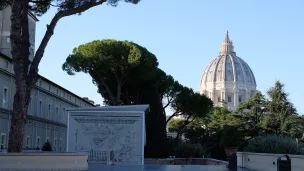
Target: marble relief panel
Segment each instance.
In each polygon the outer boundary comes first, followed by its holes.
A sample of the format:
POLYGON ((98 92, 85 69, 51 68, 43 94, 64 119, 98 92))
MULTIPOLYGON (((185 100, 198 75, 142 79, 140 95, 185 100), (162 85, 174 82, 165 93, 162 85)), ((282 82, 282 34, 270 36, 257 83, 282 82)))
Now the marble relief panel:
POLYGON ((92 115, 88 114, 84 115, 75 115, 71 114, 70 118, 69 141, 69 151, 80 152, 107 152, 114 151, 113 161, 117 163, 128 163, 141 164, 142 154, 142 120, 140 116, 113 116, 109 113, 110 114, 95 115, 97 114, 92 115))

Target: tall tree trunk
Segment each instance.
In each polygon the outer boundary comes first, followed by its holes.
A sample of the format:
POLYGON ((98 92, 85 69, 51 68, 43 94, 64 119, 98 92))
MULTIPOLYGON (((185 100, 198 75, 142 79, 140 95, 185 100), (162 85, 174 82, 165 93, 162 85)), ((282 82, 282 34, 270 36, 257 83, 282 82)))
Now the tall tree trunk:
POLYGON ((28 59, 30 42, 29 44, 28 18, 28 0, 15 0, 12 6, 11 25, 11 38, 12 42, 11 45, 12 51, 12 55, 14 67, 16 88, 16 92, 14 96, 13 111, 11 120, 11 124, 9 137, 8 152, 21 152, 23 146, 24 128, 27 110, 29 101, 26 98, 27 85, 26 84, 26 78, 28 70, 29 63, 28 59))
POLYGON ((37 80, 38 72, 38 67, 41 60, 44 54, 45 49, 48 43, 54 32, 56 25, 61 18, 83 12, 93 7, 103 4, 106 0, 88 2, 76 8, 71 9, 63 11, 59 11, 53 18, 47 28, 46 32, 41 42, 31 63, 29 61, 29 49, 30 45, 29 41, 28 18, 28 10, 29 0, 12 0, 11 3, 12 10, 11 21, 11 49, 14 67, 16 90, 14 98, 13 109, 9 139, 8 152, 21 152, 23 143, 24 131, 26 115, 28 107, 30 101, 31 91, 34 87, 37 80))

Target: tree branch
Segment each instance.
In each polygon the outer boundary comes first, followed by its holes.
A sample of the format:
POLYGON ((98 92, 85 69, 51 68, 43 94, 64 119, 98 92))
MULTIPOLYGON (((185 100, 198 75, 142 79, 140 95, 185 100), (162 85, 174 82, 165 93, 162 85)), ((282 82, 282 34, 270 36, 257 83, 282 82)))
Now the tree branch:
POLYGON ((108 93, 111 99, 113 105, 116 105, 116 100, 110 88, 103 79, 97 71, 92 71, 95 72, 96 75, 99 79, 106 89, 106 90, 108 93))
POLYGON ((188 116, 185 121, 184 121, 182 126, 180 127, 178 132, 177 133, 176 139, 178 139, 182 131, 191 121, 188 120, 190 119, 192 115, 188 115, 188 116))
POLYGON ((171 100, 167 95, 167 104, 163 107, 164 111, 171 103, 172 101, 172 97, 171 100))
POLYGON ((179 111, 174 112, 167 120, 166 123, 167 125, 168 123, 174 116, 178 116, 177 113, 178 115, 179 111))
POLYGON ((61 4, 57 5, 53 5, 52 3, 44 1, 37 1, 29 0, 30 3, 39 4, 44 4, 49 5, 55 7, 60 7, 61 4))
MULTIPOLYGON (((76 8, 70 9, 71 10, 60 11, 54 16, 49 25, 47 25, 47 29, 45 34, 42 40, 40 45, 37 50, 33 60, 26 80, 27 80, 27 85, 31 90, 35 84, 37 80, 38 68, 40 62, 44 54, 45 49, 51 37, 54 33, 54 28, 55 30, 56 25, 61 18, 79 13, 83 12, 93 7, 103 4, 107 0, 101 0, 99 1, 96 0, 89 2, 76 8)), ((31 94, 27 94, 28 97, 31 94)))

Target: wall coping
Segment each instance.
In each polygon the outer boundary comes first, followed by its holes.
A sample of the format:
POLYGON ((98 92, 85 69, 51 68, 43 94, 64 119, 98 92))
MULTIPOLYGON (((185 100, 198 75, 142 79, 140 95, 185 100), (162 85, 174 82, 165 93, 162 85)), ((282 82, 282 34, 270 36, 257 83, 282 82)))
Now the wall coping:
MULTIPOLYGON (((176 160, 184 159, 188 159, 186 158, 145 158, 145 160, 175 160, 178 159, 176 160)), ((192 160, 195 159, 206 160, 218 162, 228 164, 228 162, 227 161, 219 160, 211 158, 191 158, 192 160)))
POLYGON ((67 152, 63 153, 49 152, 28 152, 14 153, 0 152, 0 156, 86 156, 89 154, 85 153, 71 153, 73 152, 69 153, 67 152))
MULTIPOLYGON (((281 157, 285 155, 286 154, 281 154, 267 153, 261 153, 245 152, 237 152, 237 154, 244 154, 251 155, 266 156, 281 157)), ((287 154, 290 158, 299 158, 304 159, 304 155, 299 155, 287 154)))

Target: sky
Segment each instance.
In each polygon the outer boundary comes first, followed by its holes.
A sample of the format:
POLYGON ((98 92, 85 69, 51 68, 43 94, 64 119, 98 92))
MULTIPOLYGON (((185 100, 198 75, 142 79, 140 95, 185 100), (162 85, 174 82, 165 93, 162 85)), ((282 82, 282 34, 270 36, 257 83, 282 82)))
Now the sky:
MULTIPOLYGON (((236 54, 248 63, 255 75, 258 90, 264 93, 278 80, 285 84, 285 89, 289 94, 289 99, 295 106, 300 114, 304 114, 304 107, 303 103, 304 87, 303 71, 304 65, 304 0, 298 0, 287 1, 281 0, 245 0, 193 0, 189 1, 175 0, 142 0, 139 4, 135 5, 121 1, 117 7, 106 5, 95 7, 81 14, 64 18, 57 24, 54 34, 49 43, 39 67, 39 73, 63 87, 82 97, 88 97, 98 104, 102 104, 102 98, 97 92, 97 87, 93 84, 90 76, 79 72, 74 76, 69 76, 62 70, 61 66, 74 47, 96 40, 106 39, 129 40, 144 46, 158 58, 162 70, 171 75, 182 84, 198 91, 202 74, 208 63, 218 55, 221 44, 225 37, 226 30, 229 30, 229 35, 234 44, 236 54)), ((40 18, 36 26, 36 49, 37 49, 46 30, 46 26, 50 21, 56 12, 56 8, 51 10, 40 18)))

